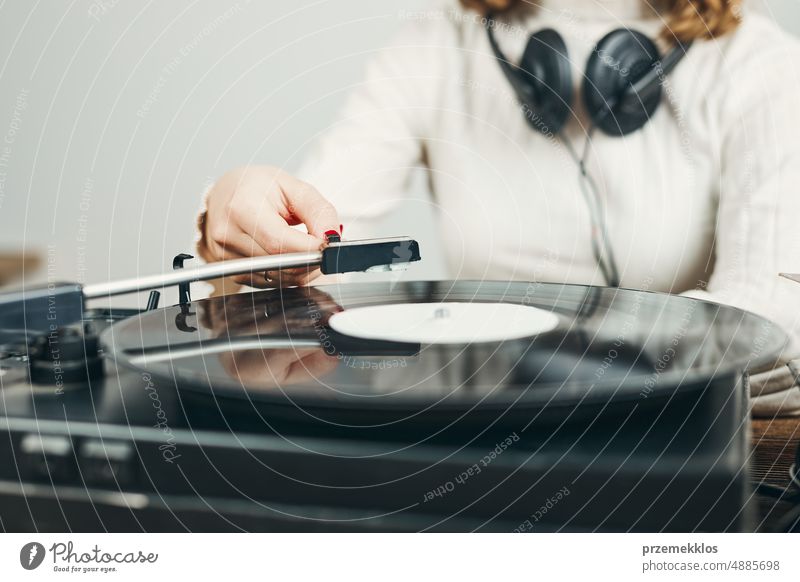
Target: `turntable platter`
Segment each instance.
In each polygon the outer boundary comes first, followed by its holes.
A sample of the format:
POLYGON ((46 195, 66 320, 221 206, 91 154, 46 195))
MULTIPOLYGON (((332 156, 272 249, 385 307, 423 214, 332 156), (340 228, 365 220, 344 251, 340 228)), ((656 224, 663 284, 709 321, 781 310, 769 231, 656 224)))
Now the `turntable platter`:
POLYGON ((677 296, 629 290, 570 285, 496 282, 441 281, 394 284, 352 284, 265 291, 222 297, 151 311, 115 324, 102 336, 106 352, 119 363, 174 384, 179 390, 208 395, 217 402, 228 398, 263 405, 269 413, 289 409, 311 416, 338 409, 366 424, 380 411, 391 411, 402 418, 433 410, 456 415, 475 410, 507 411, 510 406, 527 412, 624 402, 638 404, 702 390, 716 377, 737 378, 744 370, 774 361, 786 343, 785 333, 763 318, 732 308, 677 296), (437 319, 455 319, 455 323, 437 323, 437 319))

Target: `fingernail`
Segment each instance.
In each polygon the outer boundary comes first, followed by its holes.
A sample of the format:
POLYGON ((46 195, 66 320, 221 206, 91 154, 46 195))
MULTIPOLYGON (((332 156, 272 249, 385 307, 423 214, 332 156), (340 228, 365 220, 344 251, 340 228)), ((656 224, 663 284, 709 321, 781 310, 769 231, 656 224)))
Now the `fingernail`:
POLYGON ((324 233, 327 242, 339 242, 341 239, 340 235, 337 231, 333 230, 329 230, 324 233))

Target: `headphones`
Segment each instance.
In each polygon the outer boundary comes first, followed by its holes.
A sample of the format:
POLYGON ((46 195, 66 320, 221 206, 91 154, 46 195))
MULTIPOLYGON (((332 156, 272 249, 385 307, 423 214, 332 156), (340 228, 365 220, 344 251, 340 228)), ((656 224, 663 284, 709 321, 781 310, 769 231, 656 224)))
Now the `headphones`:
MULTIPOLYGON (((587 62, 582 92, 583 102, 591 121, 582 155, 578 154, 568 139, 560 135, 578 169, 581 191, 588 208, 592 224, 591 239, 593 255, 609 287, 620 286, 620 274, 609 237, 599 188, 587 170, 590 140, 595 127, 610 136, 623 136, 642 128, 658 108, 662 95, 662 79, 674 69, 691 47, 691 42, 679 43, 661 59, 655 43, 643 33, 627 29, 616 29, 605 35, 598 43, 587 62)), ((573 100, 573 87, 570 62, 565 41, 557 31, 547 28, 531 35, 518 65, 513 65, 502 52, 494 35, 495 19, 489 13, 484 20, 490 45, 504 74, 514 90, 529 126, 545 135, 559 135, 568 120, 573 100)))
MULTIPOLYGON (((623 136, 642 128, 658 108, 662 95, 662 79, 673 70, 689 50, 691 43, 679 43, 661 59, 656 43, 643 33, 621 28, 609 32, 597 43, 586 65, 582 94, 583 101, 593 126, 610 136, 623 136)), ((502 52, 494 35, 495 19, 489 14, 485 20, 489 41, 495 56, 524 109, 525 117, 531 127, 543 133, 558 134, 567 122, 573 101, 573 87, 570 62, 565 41, 557 31, 549 28, 532 34, 518 65, 513 65, 502 52)))

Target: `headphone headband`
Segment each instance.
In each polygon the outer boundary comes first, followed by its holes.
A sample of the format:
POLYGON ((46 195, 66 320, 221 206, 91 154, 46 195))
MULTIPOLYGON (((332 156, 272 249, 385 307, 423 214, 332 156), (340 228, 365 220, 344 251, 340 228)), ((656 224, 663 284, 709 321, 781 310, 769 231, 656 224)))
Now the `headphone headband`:
POLYGON ((493 31, 494 18, 492 14, 488 14, 485 20, 485 24, 488 34, 489 43, 495 57, 509 82, 515 90, 520 98, 525 102, 529 102, 533 96, 531 84, 522 82, 521 75, 525 74, 519 67, 508 60, 500 48, 493 31), (526 94, 527 99, 521 98, 523 94, 526 94))
POLYGON ((641 100, 645 101, 652 91, 660 89, 661 84, 661 80, 672 72, 686 55, 692 44, 692 41, 685 43, 679 42, 661 59, 655 63, 644 75, 628 86, 618 98, 614 104, 610 105, 609 109, 613 110, 616 104, 624 100, 628 97, 638 94, 641 100))
MULTIPOLYGON (((610 114, 624 116, 621 110, 626 103, 635 103, 640 110, 644 104, 657 104, 660 99, 663 78, 670 74, 685 56, 693 43, 678 41, 663 58, 658 59, 655 45, 640 33, 619 29, 620 32, 628 32, 633 37, 640 39, 653 48, 649 52, 645 50, 639 51, 647 58, 655 59, 642 76, 629 83, 622 79, 616 79, 616 92, 611 91, 604 95, 600 107, 595 106, 593 110, 593 122, 607 133, 622 135, 640 127, 646 122, 647 114, 644 120, 630 124, 617 124, 617 128, 603 127, 602 123, 610 114)), ((489 13, 484 21, 491 49, 505 76, 514 90, 520 102, 533 111, 544 109, 542 102, 548 103, 552 106, 559 106, 552 100, 562 98, 568 105, 572 96, 559 93, 566 86, 571 90, 571 78, 560 78, 570 71, 557 72, 549 78, 540 78, 526 67, 514 64, 505 55, 500 48, 494 33, 495 20, 493 14, 489 13), (548 99, 537 93, 537 85, 547 87, 554 86, 556 96, 548 99)), ((553 31, 549 31, 559 42, 558 47, 549 47, 552 58, 558 60, 567 60, 566 54, 561 54, 566 48, 560 36, 553 31)), ((556 132, 560 129, 561 125, 555 121, 550 129, 556 132)), ((541 32, 532 35, 529 44, 538 39, 541 32)), ((591 78, 591 74, 587 70, 587 80, 594 83, 598 77, 591 78)), ((623 49, 623 54, 617 56, 615 61, 630 54, 623 49)), ((603 39, 613 35, 615 30, 603 39)), ((567 119, 564 114, 560 118, 567 119)))

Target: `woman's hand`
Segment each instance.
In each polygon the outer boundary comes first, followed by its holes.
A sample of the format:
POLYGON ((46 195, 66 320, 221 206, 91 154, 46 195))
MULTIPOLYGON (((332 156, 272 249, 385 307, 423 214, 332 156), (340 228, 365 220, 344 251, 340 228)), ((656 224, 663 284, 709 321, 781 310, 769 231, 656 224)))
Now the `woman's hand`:
MULTIPOLYGON (((280 169, 266 166, 246 166, 227 173, 216 183, 208 194, 207 211, 203 225, 203 237, 201 254, 208 262, 253 256, 312 251, 320 248, 328 231, 341 232, 337 211, 314 187, 293 177, 280 169), (304 223, 309 234, 290 227, 304 223)), ((262 275, 249 275, 234 277, 235 282, 258 287, 304 285, 319 275, 319 269, 301 268, 268 272, 262 275)))

